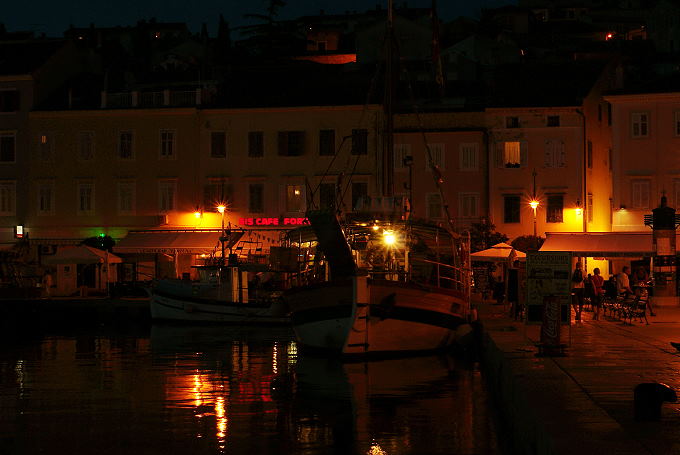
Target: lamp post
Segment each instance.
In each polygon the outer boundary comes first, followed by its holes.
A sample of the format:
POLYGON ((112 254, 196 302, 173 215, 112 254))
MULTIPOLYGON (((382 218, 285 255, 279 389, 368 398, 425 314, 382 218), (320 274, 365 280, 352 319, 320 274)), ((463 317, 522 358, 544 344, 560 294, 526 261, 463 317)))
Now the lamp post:
POLYGON ((226 205, 220 205, 216 207, 218 211, 221 215, 221 234, 220 238, 221 246, 221 258, 222 264, 225 264, 224 258, 225 254, 225 243, 226 237, 225 239, 224 220, 224 214, 226 209, 226 205))
POLYGON ((533 232, 534 240, 537 236, 537 207, 539 206, 539 202, 536 197, 536 179, 537 173, 534 168, 532 175, 533 179, 532 199, 530 202, 530 206, 533 211, 533 232))

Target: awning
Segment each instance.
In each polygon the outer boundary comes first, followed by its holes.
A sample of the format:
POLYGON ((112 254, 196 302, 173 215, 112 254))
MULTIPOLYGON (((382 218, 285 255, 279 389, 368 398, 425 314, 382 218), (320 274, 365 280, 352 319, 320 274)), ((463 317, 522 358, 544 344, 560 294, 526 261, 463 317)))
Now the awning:
MULTIPOLYGON (((130 231, 126 237, 117 242, 113 249, 117 253, 164 253, 171 254, 178 253, 201 254, 209 254, 220 250, 221 230, 149 230, 147 231, 130 231)), ((230 231, 229 239, 225 244, 226 250, 234 246, 244 234, 240 231, 230 231)))
POLYGON ((487 249, 470 254, 472 261, 500 262, 509 260, 513 261, 516 259, 525 260, 526 254, 520 251, 516 250, 511 246, 505 243, 499 243, 487 249))
POLYGON ((107 263, 109 264, 122 262, 121 258, 111 253, 84 245, 71 247, 58 250, 54 255, 44 256, 41 262, 48 265, 67 264, 92 264, 107 263))
POLYGON ((546 239, 539 251, 555 251, 570 252, 575 256, 598 257, 634 257, 649 256, 653 255, 652 232, 609 232, 587 233, 546 233, 546 234, 546 239))

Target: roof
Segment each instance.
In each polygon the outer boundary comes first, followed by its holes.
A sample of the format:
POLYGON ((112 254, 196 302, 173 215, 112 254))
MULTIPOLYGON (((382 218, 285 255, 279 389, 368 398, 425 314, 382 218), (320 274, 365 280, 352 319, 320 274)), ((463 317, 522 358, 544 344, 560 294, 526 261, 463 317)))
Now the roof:
POLYGON ((0 42, 0 75, 24 75, 31 74, 38 69, 55 53, 65 45, 66 41, 62 40, 57 40, 44 39, 40 40, 0 42))
POLYGON ((546 233, 546 239, 539 251, 557 251, 570 252, 576 256, 599 257, 634 257, 649 256, 653 255, 652 236, 651 232, 609 232, 587 233, 546 233))
POLYGON ((498 243, 490 248, 470 254, 472 261, 481 261, 492 262, 518 259, 522 259, 526 258, 526 254, 520 251, 516 250, 511 246, 505 243, 498 243))

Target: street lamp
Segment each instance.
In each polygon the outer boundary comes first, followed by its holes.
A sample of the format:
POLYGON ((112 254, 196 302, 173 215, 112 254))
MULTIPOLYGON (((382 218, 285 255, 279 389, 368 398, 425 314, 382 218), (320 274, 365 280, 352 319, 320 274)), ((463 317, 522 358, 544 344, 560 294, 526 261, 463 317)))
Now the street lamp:
POLYGON ((533 233, 534 237, 537 237, 537 209, 539 205, 540 205, 538 200, 534 199, 532 199, 529 203, 529 204, 533 211, 533 233))
POLYGON ((224 259, 225 253, 225 242, 226 240, 224 226, 224 214, 226 209, 225 205, 220 204, 217 207, 218 212, 221 214, 221 235, 220 239, 221 245, 221 259, 223 264, 225 263, 224 259))

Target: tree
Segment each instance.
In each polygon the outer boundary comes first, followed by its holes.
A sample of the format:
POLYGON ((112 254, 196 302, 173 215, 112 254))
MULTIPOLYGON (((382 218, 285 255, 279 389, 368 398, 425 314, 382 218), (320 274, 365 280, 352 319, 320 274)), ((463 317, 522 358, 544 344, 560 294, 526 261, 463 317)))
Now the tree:
POLYGON ((525 253, 527 252, 538 251, 544 242, 545 238, 538 236, 529 235, 526 235, 515 238, 511 243, 511 244, 515 249, 525 253))
POLYGON ((495 231, 495 225, 487 219, 482 219, 482 221, 478 223, 472 223, 470 230, 471 252, 481 251, 499 243, 508 241, 508 237, 504 234, 495 231))
POLYGON ((102 250, 112 252, 112 249, 115 244, 115 240, 111 237, 107 235, 101 234, 98 236, 86 238, 87 239, 83 240, 82 245, 88 246, 102 250))

